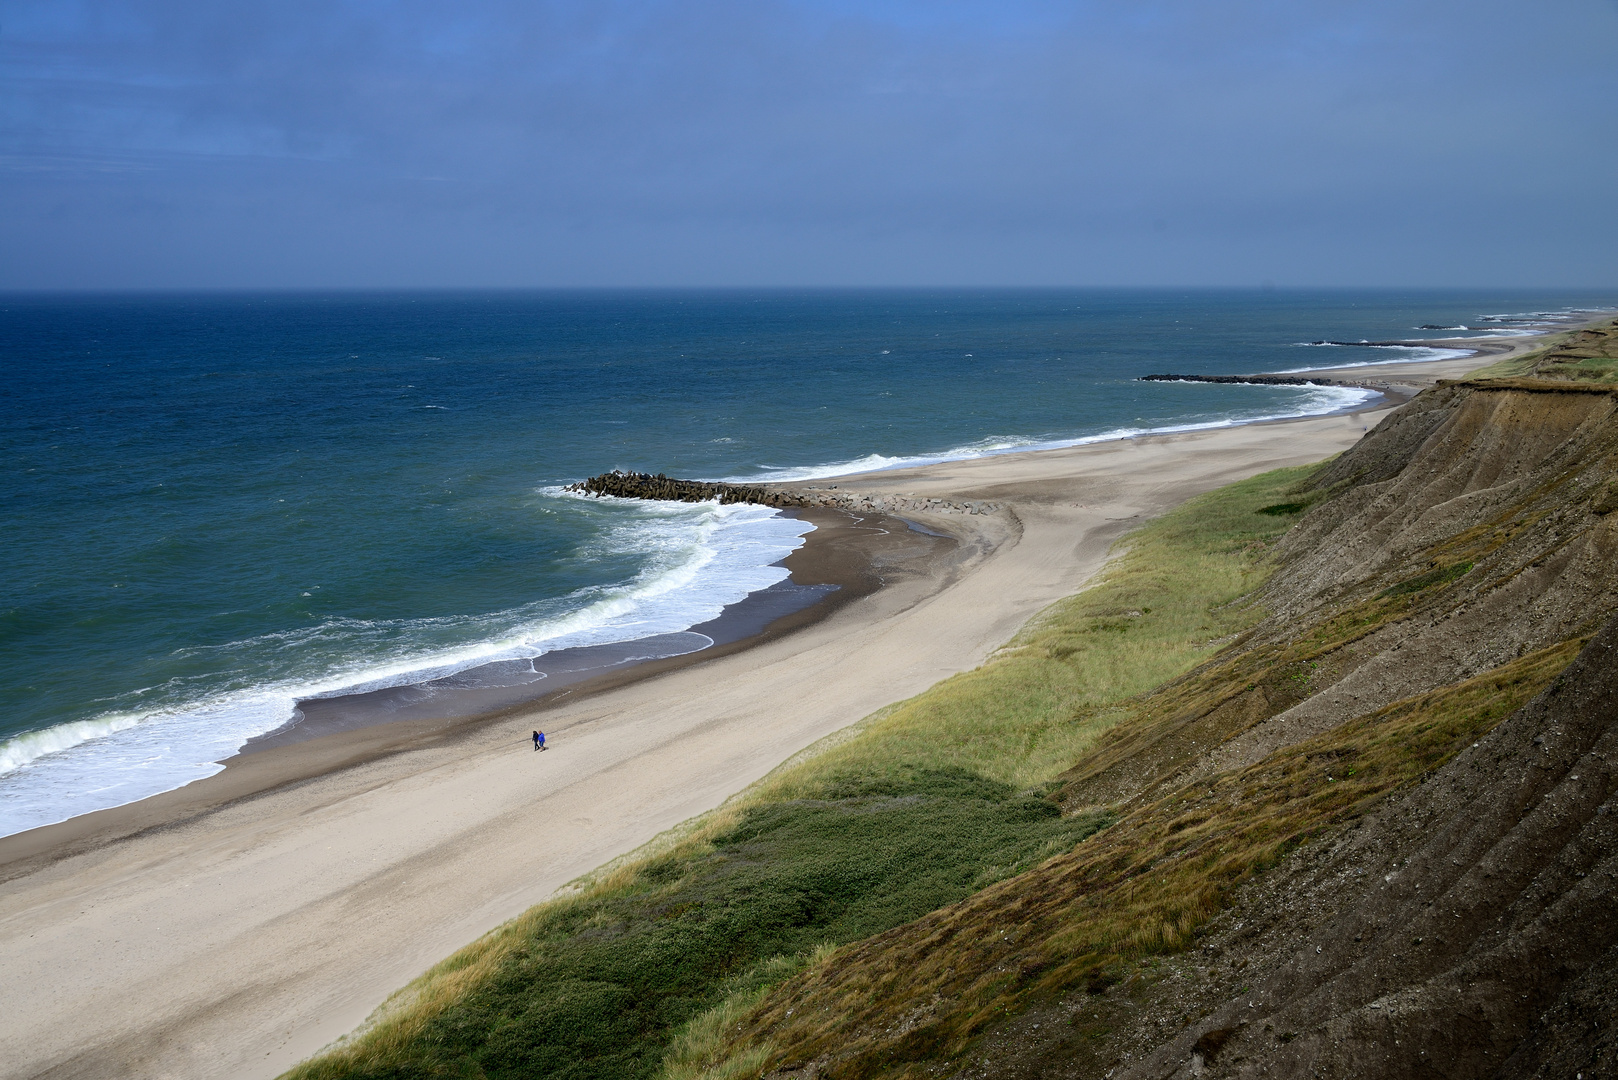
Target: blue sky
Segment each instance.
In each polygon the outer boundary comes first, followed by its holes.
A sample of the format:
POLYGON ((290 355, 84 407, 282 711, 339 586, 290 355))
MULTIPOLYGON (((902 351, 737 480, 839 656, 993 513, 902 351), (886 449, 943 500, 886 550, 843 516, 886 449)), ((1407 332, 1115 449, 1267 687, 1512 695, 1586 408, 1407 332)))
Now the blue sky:
POLYGON ((995 284, 1180 285, 1618 285, 1618 4, 1611 0, 1087 2, 776 0, 421 3, 195 0, 7 0, 0 17, 0 288, 995 284))

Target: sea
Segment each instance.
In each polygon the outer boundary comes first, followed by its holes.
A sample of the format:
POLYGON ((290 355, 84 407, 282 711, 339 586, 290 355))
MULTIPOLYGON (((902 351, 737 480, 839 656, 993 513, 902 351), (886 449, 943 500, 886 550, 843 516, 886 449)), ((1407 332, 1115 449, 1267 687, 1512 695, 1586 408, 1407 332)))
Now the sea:
POLYGON ((392 292, 0 295, 0 441, 5 469, 0 541, 0 836, 130 802, 210 776, 249 740, 291 725, 298 701, 416 684, 502 661, 520 663, 577 647, 668 643, 688 652, 707 639, 684 632, 787 577, 781 564, 811 526, 765 508, 582 498, 564 486, 612 468, 734 481, 786 481, 1353 408, 1369 396, 1350 388, 1139 382, 1148 373, 1235 374, 1402 361, 1441 353, 1357 342, 1521 334, 1615 305, 1610 292, 1045 290, 392 292))

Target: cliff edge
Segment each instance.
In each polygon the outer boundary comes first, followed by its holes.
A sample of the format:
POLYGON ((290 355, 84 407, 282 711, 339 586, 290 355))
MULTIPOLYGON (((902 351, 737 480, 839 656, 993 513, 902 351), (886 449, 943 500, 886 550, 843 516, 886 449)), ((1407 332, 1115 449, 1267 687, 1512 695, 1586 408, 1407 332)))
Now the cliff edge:
POLYGON ((744 1058, 772 1077, 1509 1077, 1618 1075, 1618 655, 1618 390, 1608 378, 1616 340, 1611 326, 1587 331, 1498 377, 1442 384, 1420 395, 1269 513, 1298 519, 1274 549, 1280 567, 1254 598, 1268 614, 1200 668, 1132 701, 1117 723, 1065 773, 1052 796, 1068 814, 1114 811, 1118 823, 1036 868, 837 954, 771 992, 736 1025, 709 1076, 744 1058))

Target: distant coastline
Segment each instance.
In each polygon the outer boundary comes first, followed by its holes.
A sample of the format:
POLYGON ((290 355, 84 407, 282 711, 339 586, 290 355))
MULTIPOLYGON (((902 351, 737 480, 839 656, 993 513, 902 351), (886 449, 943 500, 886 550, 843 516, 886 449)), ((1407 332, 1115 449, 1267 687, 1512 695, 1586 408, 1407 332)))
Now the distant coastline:
MULTIPOLYGON (((586 642, 548 651, 541 659, 497 657, 445 671, 428 668, 420 678, 394 676, 380 687, 361 679, 301 698, 295 712, 283 722, 265 726, 211 756, 217 762, 324 735, 392 723, 402 734, 429 720, 440 727, 478 721, 545 701, 560 700, 602 686, 709 659, 756 639, 767 624, 799 625, 814 612, 832 611, 861 592, 840 580, 837 594, 825 598, 800 582, 732 600, 705 631, 700 622, 600 644, 586 642), (770 612, 760 624, 755 613, 770 612)), ((1259 424, 1287 423, 1299 418, 1361 414, 1407 398, 1422 384, 1425 372, 1502 358, 1533 347, 1549 329, 1534 334, 1524 330, 1509 336, 1344 343, 1431 350, 1444 358, 1312 370, 1310 374, 1144 376, 1143 380, 1298 388, 1318 392, 1293 408, 1222 420, 1121 428, 1067 439, 992 440, 910 458, 873 456, 797 469, 778 469, 731 479, 777 490, 794 487, 815 492, 812 502, 861 514, 925 514, 938 509, 891 494, 875 502, 833 495, 834 481, 861 474, 880 475, 913 468, 1259 424)), ((219 768, 215 764, 165 782, 171 790, 219 768)), ((122 798, 123 806, 154 794, 149 788, 122 798)), ((110 729, 100 737, 120 741, 128 737, 110 729)), ((66 815, 66 819, 106 808, 105 804, 66 815)), ((820 545, 811 531, 808 546, 820 545)))
MULTIPOLYGON (((796 505, 807 497, 816 507, 785 512, 810 524, 803 546, 782 562, 791 575, 781 589, 752 594, 726 608, 711 624, 698 624, 637 649, 635 640, 549 654, 550 672, 543 657, 516 669, 506 660, 423 683, 404 682, 380 689, 357 688, 302 701, 291 722, 249 739, 232 755, 222 758, 223 771, 178 788, 0 837, 0 863, 90 841, 167 818, 170 805, 194 809, 223 805, 273 785, 324 773, 333 767, 446 737, 536 709, 543 709, 718 658, 818 621, 881 586, 875 565, 895 558, 871 541, 908 532, 917 543, 925 536, 906 521, 938 521, 938 513, 998 513, 998 503, 960 504, 954 498, 928 501, 882 490, 885 480, 921 468, 1045 455, 1094 446, 1280 424, 1386 410, 1442 376, 1533 350, 1553 330, 1501 338, 1465 339, 1473 347, 1456 357, 1376 366, 1381 379, 1366 378, 1362 365, 1322 369, 1310 376, 1275 373, 1231 376, 1147 375, 1141 381, 1176 381, 1234 385, 1306 386, 1350 392, 1354 397, 1322 408, 1236 420, 1120 431, 1013 447, 973 448, 851 472, 825 465, 803 481, 754 483, 757 490, 791 491, 796 505), (276 756, 296 746, 297 752, 283 759, 276 756)), ((901 558, 928 561, 944 557, 937 540, 953 541, 943 533, 901 558)), ((1401 342, 1400 347, 1442 347, 1455 339, 1401 342)))
MULTIPOLYGON (((573 880, 735 794, 800 750, 984 660, 1046 606, 1072 594, 1105 565, 1117 538, 1192 496, 1269 469, 1308 465, 1350 447, 1389 410, 1385 401, 1364 412, 1162 433, 843 477, 817 487, 891 509, 887 516, 830 510, 794 558, 826 562, 794 577, 805 586, 837 580, 829 563, 841 561, 847 587, 754 638, 623 669, 595 687, 452 722, 415 719, 350 728, 235 756, 218 776, 152 798, 0 839, 0 865, 15 928, 7 969, 53 971, 59 1000, 81 1001, 115 1037, 91 1042, 69 1013, 25 1000, 6 1002, 23 1060, 126 1059, 140 1046, 220 1048, 212 1072, 272 1076, 359 1024, 386 996, 430 965, 573 880), (143 949, 106 949, 98 943, 115 927, 141 927, 143 949), (924 512, 930 501, 993 504, 993 513, 924 512), (195 974, 205 962, 212 1009, 197 1012, 195 974), (552 735, 552 753, 533 755, 525 743, 534 726, 552 735), (354 920, 356 904, 387 918, 354 920), (250 988, 275 985, 271 998, 250 988), (121 990, 140 984, 138 1001, 121 990)), ((1480 358, 1380 367, 1390 386, 1429 383, 1478 366, 1480 358)))

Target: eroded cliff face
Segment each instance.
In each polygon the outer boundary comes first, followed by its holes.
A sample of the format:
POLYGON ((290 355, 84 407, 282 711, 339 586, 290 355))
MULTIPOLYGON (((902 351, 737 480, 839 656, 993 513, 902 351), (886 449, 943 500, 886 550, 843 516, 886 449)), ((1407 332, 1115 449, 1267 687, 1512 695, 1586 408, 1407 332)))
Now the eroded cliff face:
POLYGON ((1204 667, 1150 694, 1068 774, 1057 797, 1068 811, 1107 805, 1124 811, 1117 825, 1033 871, 861 944, 775 991, 736 1028, 736 1047, 768 1050, 768 1068, 780 1076, 1170 1077, 1183 1075, 1528 1077, 1614 1075, 1618 895, 1614 755, 1618 750, 1618 464, 1618 400, 1609 386, 1520 379, 1447 385, 1423 394, 1322 473, 1293 509, 1309 509, 1277 550, 1282 565, 1259 599, 1272 614, 1204 667))
POLYGON ((1174 686, 1158 695, 1168 708, 1075 768, 1062 800, 1071 807, 1155 798, 1193 778, 1244 765, 1403 698, 1468 679, 1544 647, 1591 634, 1618 602, 1618 396, 1609 388, 1518 382, 1453 384, 1422 394, 1330 466, 1312 485, 1318 502, 1280 543, 1282 565, 1259 599, 1273 614, 1224 657, 1181 682, 1212 692, 1215 700, 1178 707, 1174 686))
POLYGON ((1365 615, 1365 632, 1310 657, 1309 695, 1206 757, 1198 772, 1230 768, 1405 697, 1473 677, 1548 645, 1589 634, 1605 615, 1618 610, 1618 516, 1611 513, 1618 458, 1618 396, 1561 386, 1552 392, 1463 384, 1434 390, 1404 423, 1372 434, 1316 482, 1321 491, 1343 484, 1347 488, 1306 516, 1282 544, 1283 566, 1264 593, 1273 615, 1253 640, 1283 643, 1296 639, 1298 628, 1329 623, 1347 610, 1365 615), (1379 620, 1370 608, 1402 596, 1413 598, 1407 609, 1379 620), (1404 458, 1404 465, 1384 480, 1369 480, 1404 458))
POLYGON ((1578 640, 1599 619, 1606 624, 1554 684, 1413 789, 1392 798, 1336 837, 1301 851, 1241 892, 1175 974, 1142 997, 1142 1008, 1182 1012, 1180 1030, 1151 1050, 1136 1031, 1136 1057, 1115 1067, 1114 1077, 1231 1076, 1529 1077, 1618 1075, 1618 618, 1618 513, 1618 425, 1613 394, 1599 388, 1517 382, 1445 386, 1418 400, 1407 416, 1339 460, 1317 483, 1349 485, 1286 537, 1287 564, 1267 590, 1277 614, 1263 632, 1279 638, 1287 621, 1306 625, 1423 565, 1467 568, 1428 605, 1366 634, 1335 657, 1336 681, 1210 754, 1204 769, 1259 756, 1288 740, 1278 729, 1324 731, 1371 706, 1476 676, 1557 640, 1578 640))
MULTIPOLYGON (((1346 835, 1297 855, 1255 886, 1205 935, 1197 952, 1208 967, 1188 973, 1205 1014, 1190 1020, 1170 1039, 1112 1075, 1118 1078, 1189 1076, 1491 1077, 1610 1076, 1618 1071, 1618 680, 1618 620, 1612 620, 1551 687, 1412 790, 1394 797, 1346 835), (1219 968, 1242 981, 1242 987, 1220 986, 1219 968)), ((1162 1005, 1178 1004, 1172 991, 1160 994, 1162 1005)))

